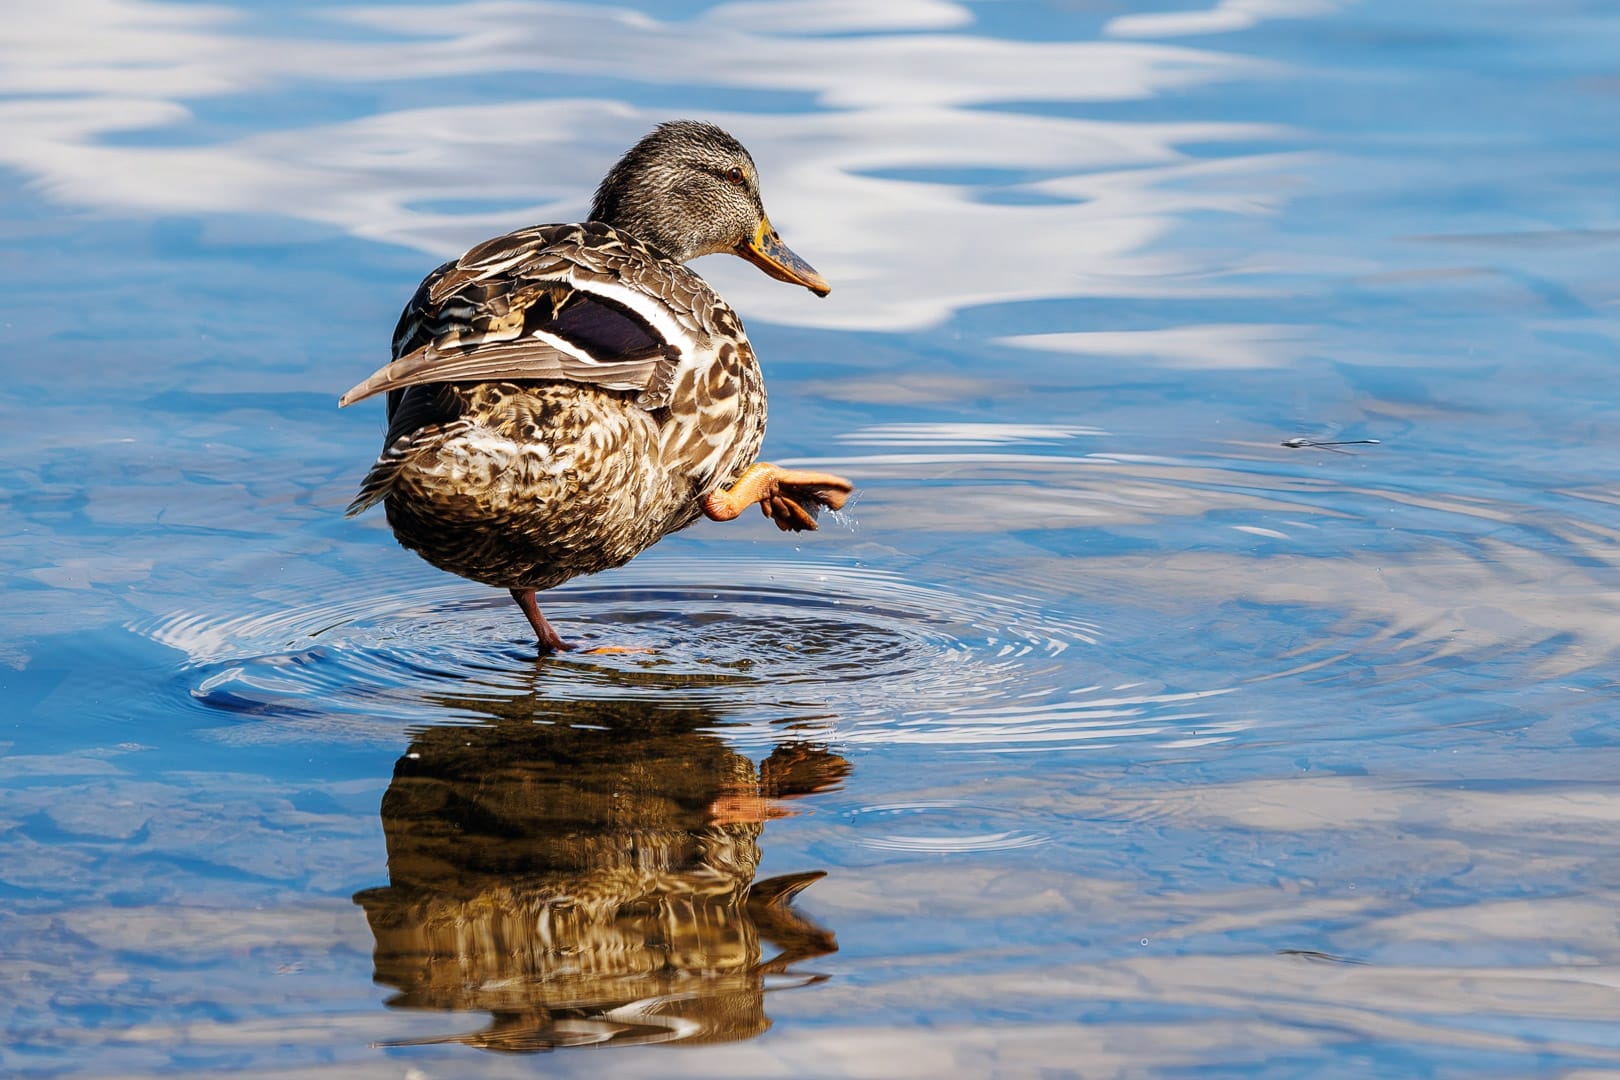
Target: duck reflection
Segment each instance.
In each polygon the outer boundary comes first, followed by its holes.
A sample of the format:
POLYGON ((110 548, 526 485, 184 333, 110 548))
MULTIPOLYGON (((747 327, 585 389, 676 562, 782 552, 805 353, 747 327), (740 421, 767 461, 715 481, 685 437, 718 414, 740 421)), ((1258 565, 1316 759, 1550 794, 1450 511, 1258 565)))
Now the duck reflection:
POLYGON ((414 738, 381 802, 391 884, 357 893, 375 938, 375 979, 400 991, 387 1002, 397 1008, 490 1012, 493 1022, 475 1033, 394 1043, 458 1042, 512 1053, 581 1045, 733 1041, 755 1036, 769 1027, 763 1000, 768 976, 788 976, 792 963, 836 951, 835 937, 790 908, 792 897, 824 873, 810 872, 754 881, 764 820, 787 812, 782 801, 835 787, 849 771, 847 761, 814 744, 781 744, 757 767, 718 736, 701 731, 718 720, 713 711, 626 702, 547 703, 527 698, 483 725, 433 727, 414 738))

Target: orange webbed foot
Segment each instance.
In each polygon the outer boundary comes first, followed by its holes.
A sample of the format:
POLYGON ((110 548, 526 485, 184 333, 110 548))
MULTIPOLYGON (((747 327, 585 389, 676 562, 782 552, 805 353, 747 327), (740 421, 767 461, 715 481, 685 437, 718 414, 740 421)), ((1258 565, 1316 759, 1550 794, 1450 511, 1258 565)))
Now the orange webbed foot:
POLYGON ((703 512, 713 520, 723 521, 735 518, 749 505, 758 502, 763 513, 785 531, 803 531, 817 529, 816 517, 823 508, 837 510, 845 505, 855 486, 846 479, 832 474, 786 469, 767 463, 755 463, 729 488, 712 493, 704 499, 703 512))

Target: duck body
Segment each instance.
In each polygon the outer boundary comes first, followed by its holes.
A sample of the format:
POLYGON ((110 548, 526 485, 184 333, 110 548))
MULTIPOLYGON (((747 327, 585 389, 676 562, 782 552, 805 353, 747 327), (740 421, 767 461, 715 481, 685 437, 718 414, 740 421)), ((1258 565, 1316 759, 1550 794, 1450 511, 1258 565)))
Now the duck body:
POLYGON ((382 500, 397 540, 437 567, 479 582, 511 589, 547 589, 576 576, 621 566, 667 534, 692 524, 702 513, 702 498, 735 480, 758 457, 768 413, 763 378, 740 320, 698 275, 612 227, 594 223, 530 228, 487 242, 429 275, 403 312, 394 340, 395 359, 429 348, 444 352, 446 366, 462 354, 487 359, 501 340, 522 342, 538 332, 557 341, 557 380, 424 383, 390 391, 385 449, 362 486, 351 513, 382 500))
POLYGON ((625 154, 599 187, 589 222, 525 228, 484 242, 427 276, 403 311, 393 337, 392 361, 343 396, 341 406, 386 391, 388 426, 383 448, 349 508, 350 516, 381 502, 398 542, 441 569, 512 592, 546 651, 569 648, 540 612, 533 594, 578 576, 619 566, 700 516, 727 521, 755 503, 783 529, 813 529, 818 508, 842 506, 853 486, 838 476, 781 469, 757 460, 768 415, 763 378, 740 319, 685 262, 698 255, 730 250, 775 276, 826 295, 826 281, 782 244, 763 211, 751 157, 733 138, 714 126, 683 121, 662 125, 625 154))

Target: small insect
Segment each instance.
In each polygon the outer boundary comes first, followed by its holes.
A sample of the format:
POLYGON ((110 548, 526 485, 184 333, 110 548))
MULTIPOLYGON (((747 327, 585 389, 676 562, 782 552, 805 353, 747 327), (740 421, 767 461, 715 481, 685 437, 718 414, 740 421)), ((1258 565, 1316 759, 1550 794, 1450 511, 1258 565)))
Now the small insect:
POLYGON ((1308 960, 1353 965, 1365 965, 1367 961, 1333 954, 1316 950, 1306 949, 1285 948, 1277 950, 1277 955, 1296 957, 1308 960))
POLYGON ((1382 440, 1374 439, 1344 440, 1334 441, 1319 441, 1304 437, 1292 437, 1281 442, 1281 446, 1288 448, 1320 448, 1329 450, 1336 453, 1349 453, 1335 448, 1350 445, 1378 445, 1382 440))

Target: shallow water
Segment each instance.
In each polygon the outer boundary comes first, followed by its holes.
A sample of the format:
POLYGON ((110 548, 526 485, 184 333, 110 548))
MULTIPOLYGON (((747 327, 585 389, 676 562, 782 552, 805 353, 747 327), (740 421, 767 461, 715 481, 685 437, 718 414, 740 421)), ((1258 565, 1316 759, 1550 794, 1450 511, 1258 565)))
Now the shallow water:
POLYGON ((0 32, 5 379, 0 884, 6 1075, 802 1075, 1601 1076, 1620 1069, 1619 799, 1620 391, 1614 113, 1620 16, 1598 0, 950 3, 212 5, 66 0, 0 32), (546 612, 585 643, 647 650, 539 660, 510 601, 400 552, 377 515, 340 516, 381 437, 380 407, 335 410, 336 394, 378 365, 400 304, 437 259, 518 224, 578 217, 605 164, 656 121, 679 114, 720 121, 752 148, 775 224, 835 285, 825 302, 719 257, 696 264, 746 318, 772 388, 769 459, 853 476, 860 498, 815 534, 785 537, 757 516, 680 533, 624 569, 556 589, 546 612))

